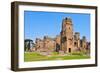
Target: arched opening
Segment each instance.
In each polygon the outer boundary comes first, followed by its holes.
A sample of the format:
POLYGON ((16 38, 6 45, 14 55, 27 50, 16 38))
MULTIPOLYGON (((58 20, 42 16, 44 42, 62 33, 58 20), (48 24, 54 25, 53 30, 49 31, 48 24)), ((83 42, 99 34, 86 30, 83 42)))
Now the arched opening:
POLYGON ((56 52, 59 52, 60 48, 60 46, 57 42, 56 44, 56 52))
POLYGON ((77 46, 77 44, 78 43, 74 42, 74 46, 77 46))
POLYGON ((69 53, 71 53, 71 48, 69 48, 69 53))

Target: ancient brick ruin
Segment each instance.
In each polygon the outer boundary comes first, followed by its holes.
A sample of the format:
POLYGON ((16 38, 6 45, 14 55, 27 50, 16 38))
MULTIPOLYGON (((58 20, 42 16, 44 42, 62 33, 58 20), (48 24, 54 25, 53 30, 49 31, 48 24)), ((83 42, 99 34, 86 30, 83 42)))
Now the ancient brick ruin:
MULTIPOLYGON (((47 53, 55 51, 56 52, 71 53, 77 51, 83 50, 84 48, 84 50, 89 49, 90 49, 90 42, 87 42, 87 40, 85 36, 82 37, 84 38, 80 38, 80 33, 78 32, 74 32, 72 20, 71 18, 64 18, 62 22, 62 28, 60 33, 58 33, 60 34, 54 37, 56 38, 51 38, 48 36, 44 36, 43 39, 37 38, 36 39, 34 45, 35 46, 31 46, 33 47, 28 50, 35 52, 33 51, 40 52, 49 52, 47 53)), ((25 45, 26 47, 28 46, 26 45, 25 45)))

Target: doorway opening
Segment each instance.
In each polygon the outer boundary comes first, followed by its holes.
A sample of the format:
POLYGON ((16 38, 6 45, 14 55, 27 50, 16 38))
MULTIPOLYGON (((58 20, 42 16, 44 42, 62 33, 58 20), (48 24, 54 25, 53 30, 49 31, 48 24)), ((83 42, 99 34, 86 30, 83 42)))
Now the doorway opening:
POLYGON ((71 53, 71 48, 69 48, 69 53, 71 53))

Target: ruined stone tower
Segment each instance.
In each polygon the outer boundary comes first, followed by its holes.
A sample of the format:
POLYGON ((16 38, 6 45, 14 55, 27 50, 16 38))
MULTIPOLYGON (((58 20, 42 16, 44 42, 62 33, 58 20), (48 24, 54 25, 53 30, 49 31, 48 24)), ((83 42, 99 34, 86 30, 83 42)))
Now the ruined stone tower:
POLYGON ((82 38, 82 48, 85 49, 86 49, 86 37, 84 35, 82 38))
POLYGON ((74 48, 78 49, 79 47, 80 49, 80 33, 79 32, 75 32, 74 39, 74 48))
POLYGON ((62 23, 61 37, 61 49, 66 53, 71 53, 73 50, 74 43, 73 40, 74 42, 73 35, 73 26, 71 18, 65 18, 62 23))

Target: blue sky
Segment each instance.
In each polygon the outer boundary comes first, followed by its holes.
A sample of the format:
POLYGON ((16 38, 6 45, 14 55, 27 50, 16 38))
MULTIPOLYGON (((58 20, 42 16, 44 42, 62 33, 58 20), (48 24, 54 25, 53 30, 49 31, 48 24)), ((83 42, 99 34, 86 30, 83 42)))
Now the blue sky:
POLYGON ((84 14, 74 13, 70 13, 54 12, 44 12, 24 11, 24 27, 25 27, 24 31, 25 39, 30 39, 35 40, 37 38, 44 38, 42 37, 46 35, 51 37, 53 37, 51 38, 55 37, 55 36, 60 34, 62 23, 63 18, 68 17, 70 17, 72 19, 74 32, 80 32, 80 38, 82 38, 82 36, 86 36, 86 37, 89 42, 90 38, 90 14, 84 14))

